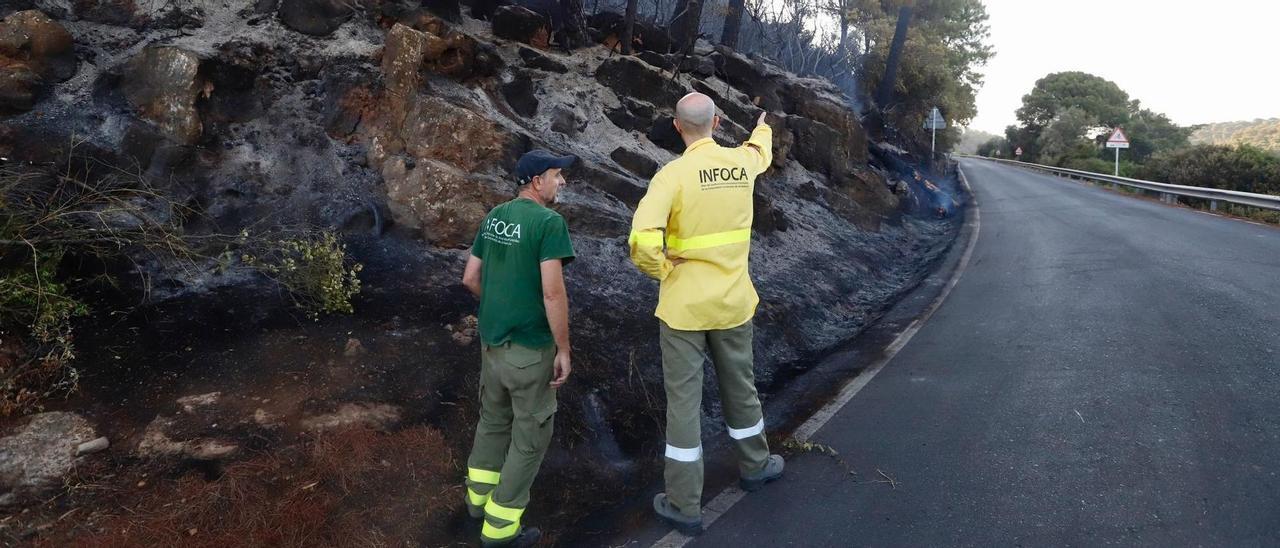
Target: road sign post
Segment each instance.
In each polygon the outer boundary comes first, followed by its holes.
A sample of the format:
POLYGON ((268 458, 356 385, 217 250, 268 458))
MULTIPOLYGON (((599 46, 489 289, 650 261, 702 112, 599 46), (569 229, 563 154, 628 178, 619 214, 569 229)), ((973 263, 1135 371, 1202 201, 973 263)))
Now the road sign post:
POLYGON ((936 130, 946 128, 946 122, 944 118, 937 107, 933 107, 928 117, 924 123, 924 129, 932 129, 931 151, 931 155, 936 154, 936 130))
POLYGON ((1119 151, 1123 148, 1129 148, 1130 144, 1128 139, 1120 127, 1116 127, 1106 142, 1106 147, 1115 149, 1115 167, 1114 176, 1118 176, 1119 151))

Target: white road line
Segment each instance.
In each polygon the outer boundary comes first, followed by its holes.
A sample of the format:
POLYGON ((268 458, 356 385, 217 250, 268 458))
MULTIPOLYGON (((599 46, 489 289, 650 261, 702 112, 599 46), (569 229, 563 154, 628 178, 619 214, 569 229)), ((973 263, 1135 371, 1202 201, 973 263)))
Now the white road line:
MULTIPOLYGON (((884 357, 860 374, 846 383, 836 398, 823 407, 800 426, 793 435, 799 442, 806 442, 837 413, 891 361, 902 348, 909 342, 947 298, 967 267, 977 241, 980 229, 980 212, 977 199, 963 172, 958 169, 960 179, 973 201, 973 218, 968 222, 974 229, 955 272, 943 290, 922 316, 911 323, 886 349, 884 357)), ((703 508, 703 528, 708 528, 746 495, 739 487, 727 487, 703 508)), ((694 538, 674 530, 653 544, 651 548, 682 548, 694 538)))

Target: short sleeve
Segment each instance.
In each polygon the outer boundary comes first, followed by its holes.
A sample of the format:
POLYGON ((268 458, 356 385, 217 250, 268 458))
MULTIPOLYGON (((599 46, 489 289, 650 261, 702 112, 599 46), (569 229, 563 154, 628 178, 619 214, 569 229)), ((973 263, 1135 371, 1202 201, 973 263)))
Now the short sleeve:
POLYGON ((562 259, 563 264, 567 264, 573 260, 575 255, 570 239, 567 224, 561 215, 552 215, 544 222, 541 245, 539 256, 539 262, 555 259, 562 259))
POLYGON ((486 246, 486 241, 483 228, 487 225, 488 220, 487 216, 482 222, 480 228, 476 231, 476 235, 469 254, 483 260, 486 246))

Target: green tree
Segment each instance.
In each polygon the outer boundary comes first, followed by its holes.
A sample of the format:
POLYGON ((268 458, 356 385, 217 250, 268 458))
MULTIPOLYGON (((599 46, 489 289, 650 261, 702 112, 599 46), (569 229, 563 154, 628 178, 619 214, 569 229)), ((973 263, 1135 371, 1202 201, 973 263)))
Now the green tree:
POLYGON ((978 146, 976 150, 976 154, 983 157, 1002 158, 1009 158, 1012 154, 1009 149, 1008 143, 1004 138, 996 136, 989 139, 978 146))
POLYGON ((1169 151, 1187 146, 1191 135, 1196 127, 1180 127, 1173 123, 1166 115, 1146 109, 1138 109, 1130 118, 1125 128, 1126 136, 1130 139, 1131 145, 1127 152, 1131 161, 1143 164, 1155 151, 1169 151))
POLYGON ((878 86, 883 76, 899 8, 903 5, 914 4, 914 13, 895 83, 895 99, 891 104, 879 106, 886 112, 886 122, 919 150, 928 150, 931 134, 922 128, 923 122, 934 105, 939 107, 952 127, 938 133, 938 150, 951 150, 961 134, 956 127, 967 124, 976 114, 975 95, 983 80, 982 69, 995 52, 989 44, 988 16, 981 0, 883 0, 879 2, 850 2, 851 18, 862 26, 865 56, 859 73, 864 92, 870 95, 878 86))
POLYGON ((1043 131, 1039 137, 1040 147, 1040 161, 1061 166, 1068 159, 1094 156, 1096 146, 1093 142, 1086 139, 1086 135, 1097 128, 1097 117, 1078 106, 1072 106, 1059 112, 1043 131))
POLYGON ((1023 153, 1019 158, 1024 161, 1033 161, 1039 157, 1039 148, 1038 133, 1021 126, 1011 125, 1006 127, 1005 132, 1005 138, 1011 149, 1010 155, 1019 148, 1023 149, 1023 153))
POLYGON ((1122 126, 1130 142, 1130 148, 1122 154, 1122 160, 1140 164, 1159 151, 1170 151, 1185 147, 1194 128, 1177 126, 1166 115, 1141 107, 1140 101, 1133 99, 1114 82, 1084 72, 1061 72, 1047 75, 1036 82, 1031 92, 1024 96, 1022 105, 1016 112, 1020 125, 1006 128, 1006 137, 1013 146, 1022 146, 1025 160, 1065 166, 1069 164, 1098 166, 1089 159, 1112 161, 1114 152, 1103 146, 1103 139, 1111 128, 1122 126))
POLYGON ((1061 112, 1074 107, 1090 115, 1100 124, 1107 127, 1117 127, 1129 121, 1130 105, 1129 95, 1111 81, 1083 72, 1062 72, 1049 74, 1036 82, 1031 92, 1023 97, 1023 103, 1016 113, 1017 118, 1028 129, 1041 130, 1057 119, 1061 112))

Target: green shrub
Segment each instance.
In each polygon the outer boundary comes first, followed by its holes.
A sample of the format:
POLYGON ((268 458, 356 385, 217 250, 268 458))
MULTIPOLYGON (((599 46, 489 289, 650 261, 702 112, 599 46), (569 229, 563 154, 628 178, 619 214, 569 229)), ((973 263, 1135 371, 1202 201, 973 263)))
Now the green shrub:
POLYGON ((33 269, 13 267, 0 270, 0 351, 6 354, 0 357, 0 417, 40 409, 43 400, 75 389, 79 376, 78 370, 71 365, 74 355, 71 319, 89 313, 86 305, 68 294, 66 284, 56 281, 55 273, 61 261, 61 250, 39 254, 31 263, 33 269), (25 344, 3 344, 13 336, 26 340, 25 344))
POLYGON ((1154 155, 1140 171, 1140 176, 1147 179, 1174 184, 1269 194, 1280 194, 1280 159, 1259 148, 1247 145, 1200 145, 1154 155))
POLYGON ((1072 169, 1107 175, 1112 175, 1114 172, 1114 165, 1110 163, 1095 157, 1088 158, 1072 158, 1066 161, 1064 167, 1068 169, 1072 169))
MULTIPOLYGON (((230 267, 234 257, 245 253, 245 262, 282 284, 297 305, 317 319, 321 313, 352 312, 351 297, 360 291, 359 264, 348 264, 344 247, 332 233, 302 232, 291 238, 251 238, 246 231, 238 236, 185 234, 182 225, 193 213, 151 187, 145 177, 74 154, 74 142, 66 161, 50 169, 19 165, 0 166, 0 416, 37 411, 45 399, 74 390, 79 373, 74 366, 73 319, 90 313, 89 307, 75 296, 78 282, 60 269, 64 257, 92 258, 102 263, 150 257, 171 267, 194 271, 230 267)), ((97 279, 115 285, 118 281, 104 276, 97 279)))
POLYGON ((326 231, 292 238, 274 240, 270 246, 263 246, 255 253, 247 253, 241 257, 245 263, 278 282, 286 290, 297 306, 305 310, 312 319, 318 319, 322 313, 353 313, 352 298, 361 291, 358 274, 363 268, 361 264, 348 262, 345 245, 339 242, 335 234, 326 231))

